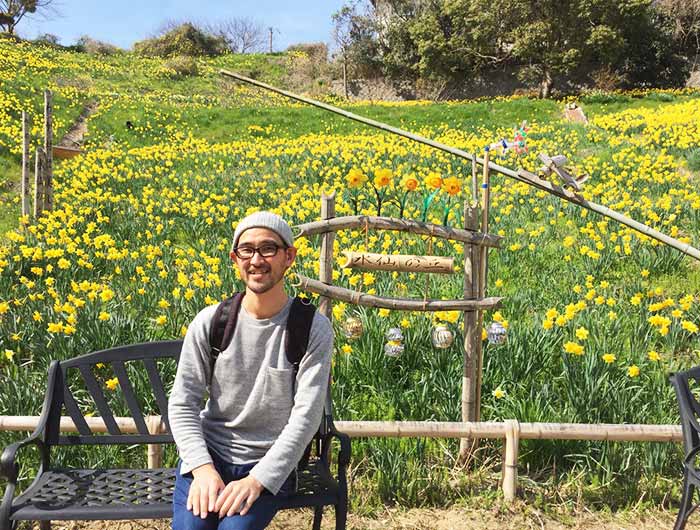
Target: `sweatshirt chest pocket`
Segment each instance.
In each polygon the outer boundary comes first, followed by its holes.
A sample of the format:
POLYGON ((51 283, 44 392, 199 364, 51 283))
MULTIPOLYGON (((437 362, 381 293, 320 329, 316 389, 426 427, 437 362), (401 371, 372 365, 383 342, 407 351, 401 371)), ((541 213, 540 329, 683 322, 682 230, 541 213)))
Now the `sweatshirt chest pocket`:
POLYGON ((288 416, 291 411, 293 400, 293 378, 294 374, 292 369, 280 369, 272 367, 267 367, 265 377, 263 392, 263 399, 266 405, 270 406, 270 410, 276 410, 284 415, 288 416))

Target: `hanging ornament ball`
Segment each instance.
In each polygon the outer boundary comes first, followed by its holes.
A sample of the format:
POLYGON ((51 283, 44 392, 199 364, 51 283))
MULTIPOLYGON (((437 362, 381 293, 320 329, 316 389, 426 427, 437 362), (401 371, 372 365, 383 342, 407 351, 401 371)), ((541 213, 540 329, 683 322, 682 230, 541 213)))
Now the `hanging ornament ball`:
POLYGON ((453 344, 454 340, 454 334, 447 325, 443 324, 438 324, 433 327, 432 333, 432 340, 433 346, 440 349, 444 349, 448 348, 453 344))
POLYGON ((345 337, 351 340, 360 338, 363 334, 364 328, 362 321, 358 317, 350 316, 343 323, 342 327, 345 337))
POLYGON ((490 344, 495 345, 499 345, 505 343, 507 338, 507 329, 499 322, 494 321, 488 326, 487 331, 488 340, 490 344))
POLYGON ((386 343, 384 347, 384 352, 386 356, 393 357, 398 357, 404 350, 404 346, 402 342, 398 341, 391 341, 391 340, 386 343))
POLYGON ((391 327, 385 335, 386 341, 398 341, 400 342, 404 340, 403 334, 401 329, 397 327, 391 327))
POLYGON ((390 357, 398 357, 404 351, 403 338, 403 334, 400 328, 393 327, 389 329, 385 335, 387 342, 384 347, 385 354, 390 357))

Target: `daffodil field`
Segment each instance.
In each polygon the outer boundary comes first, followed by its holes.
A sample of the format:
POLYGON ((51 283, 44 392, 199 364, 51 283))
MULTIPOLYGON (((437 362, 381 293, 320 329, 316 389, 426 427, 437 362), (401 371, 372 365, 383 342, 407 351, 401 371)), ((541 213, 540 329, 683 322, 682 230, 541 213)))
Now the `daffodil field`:
MULTIPOLYGON (((236 220, 257 209, 273 209, 295 224, 319 219, 321 193, 336 191, 336 215, 381 214, 461 226, 461 204, 470 197, 471 166, 464 160, 236 85, 227 85, 215 76, 219 67, 250 69, 247 57, 200 60, 200 77, 177 81, 159 60, 123 55, 101 58, 0 39, 0 184, 19 178, 20 110, 31 110, 37 144, 41 125, 41 90, 55 90, 58 137, 90 100, 100 105, 90 120, 84 155, 55 164, 55 210, 37 220, 21 219, 0 241, 0 415, 36 415, 40 412, 49 361, 127 343, 181 337, 195 312, 242 287, 227 255, 236 220)), ((516 182, 493 177, 491 231, 504 236, 503 247, 489 253, 488 294, 505 298, 502 308, 484 319, 503 323, 508 333, 505 345, 484 344, 482 419, 517 419, 523 422, 677 423, 676 403, 666 375, 700 362, 700 264, 625 227, 516 182)), ((528 120, 527 153, 507 152, 498 164, 537 170, 537 153, 565 154, 579 171, 590 174, 583 195, 696 246, 700 244, 700 98, 696 92, 678 90, 580 96, 591 124, 574 126, 561 120, 562 103, 514 97, 476 102, 352 104, 353 112, 368 114, 473 153, 509 134, 521 120, 528 120)), ((462 368, 460 312, 429 314, 364 309, 335 304, 336 346, 332 379, 336 419, 459 421, 462 368), (442 351, 431 346, 432 317, 448 324, 457 335, 453 346, 442 351), (405 352, 397 358, 384 355, 385 332, 391 327, 403 328, 405 352), (360 316, 366 331, 354 342, 345 338, 341 324, 350 314, 360 316)), ((680 447, 674 444, 521 441, 521 473, 524 492, 543 505, 555 495, 582 495, 606 505, 625 505, 642 497, 661 504, 680 481, 680 447)), ((447 504, 474 494, 497 494, 500 442, 483 442, 473 474, 452 470, 459 442, 421 439, 358 439, 353 442, 353 500, 360 511, 384 501, 416 506, 447 504)), ((335 266, 334 281, 341 286, 389 296, 456 298, 462 293, 462 275, 425 278, 387 273, 363 273, 335 266)), ((452 255, 461 264, 463 246, 392 232, 343 231, 335 240, 335 263, 343 262, 342 250, 452 255)), ((87 452, 87 465, 146 461, 144 448, 87 452)), ((314 277, 318 274, 319 241, 300 239, 295 271, 314 277)), ((17 192, 6 191, 2 199, 3 219, 18 219, 17 192)), ((281 83, 283 58, 259 75, 281 83)), ((99 374, 108 392, 119 392, 111 373, 99 374)), ((0 433, 0 446, 21 435, 0 433)), ((85 413, 95 413, 88 399, 79 403, 85 413)))

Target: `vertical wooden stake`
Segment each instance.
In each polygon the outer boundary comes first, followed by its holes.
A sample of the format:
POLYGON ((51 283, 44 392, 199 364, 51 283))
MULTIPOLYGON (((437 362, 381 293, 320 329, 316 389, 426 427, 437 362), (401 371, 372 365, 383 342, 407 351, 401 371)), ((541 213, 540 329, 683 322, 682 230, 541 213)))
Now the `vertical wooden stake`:
POLYGON ((513 502, 516 497, 518 478, 518 472, 517 468, 518 462, 519 442, 520 428, 518 420, 505 420, 506 431, 505 454, 503 472, 503 486, 504 499, 508 502, 513 502))
MULTIPOLYGON (((321 244, 319 270, 319 280, 325 284, 332 285, 333 279, 332 275, 333 267, 333 249, 335 236, 335 232, 332 231, 322 234, 321 244)), ((330 219, 335 217, 335 191, 329 195, 323 194, 321 200, 321 219, 330 219)), ((333 301, 330 297, 320 296, 319 303, 319 312, 324 315, 332 322, 333 319, 332 306, 333 301)), ((332 403, 330 389, 330 385, 326 395, 324 415, 332 415, 332 403)))
MULTIPOLYGON (((481 232, 485 234, 488 233, 489 227, 490 193, 490 184, 489 151, 487 147, 484 154, 483 175, 482 177, 481 232)), ((480 421, 481 384, 482 380, 483 358, 483 351, 481 338, 481 334, 484 324, 484 318, 483 311, 479 311, 478 323, 479 343, 479 355, 477 360, 478 364, 476 372, 477 376, 476 421, 480 421)), ((478 298, 484 298, 486 295, 486 291, 488 272, 488 247, 480 246, 480 262, 479 293, 478 298)))
POLYGON ((472 182, 471 180, 472 201, 478 201, 478 178, 477 171, 476 154, 472 154, 472 182))
MULTIPOLYGON (((333 245, 335 236, 335 232, 330 231, 322 235, 321 244, 319 270, 319 280, 325 284, 332 285, 333 253, 333 245)), ((324 193, 321 200, 321 219, 323 220, 335 217, 335 191, 328 196, 324 193)), ((319 300, 319 311, 332 321, 332 301, 329 297, 321 296, 319 300)))
POLYGON ((45 154, 44 177, 44 190, 43 209, 52 210, 53 204, 53 172, 52 168, 53 162, 53 151, 52 104, 52 94, 50 90, 44 90, 44 96, 45 100, 44 105, 44 150, 45 154))
POLYGON ((22 162, 21 192, 22 216, 28 216, 32 214, 31 208, 30 191, 30 175, 31 171, 30 148, 30 135, 31 131, 30 116, 28 112, 22 110, 22 127, 23 139, 22 162))
POLYGON ((44 181, 43 176, 43 147, 37 147, 36 151, 34 189, 34 217, 38 218, 43 209, 44 197, 43 185, 44 181))
MULTIPOLYGON (((478 360, 481 354, 481 331, 478 325, 479 319, 476 311, 464 311, 463 371, 462 392, 462 421, 468 422, 477 421, 477 408, 478 360)), ((465 299, 473 299, 478 297, 480 282, 480 254, 477 246, 464 244, 464 280, 463 291, 465 299)), ((458 465, 467 465, 477 447, 478 440, 474 439, 462 438, 460 442, 458 465)), ((478 230, 479 223, 478 214, 478 204, 475 202, 471 204, 465 203, 463 215, 464 221, 464 228, 470 230, 478 230)))

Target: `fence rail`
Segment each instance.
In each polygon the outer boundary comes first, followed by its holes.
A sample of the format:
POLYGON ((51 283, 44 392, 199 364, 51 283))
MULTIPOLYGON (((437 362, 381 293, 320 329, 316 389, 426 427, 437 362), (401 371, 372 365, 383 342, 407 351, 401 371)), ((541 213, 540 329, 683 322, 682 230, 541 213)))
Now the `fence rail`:
MULTIPOLYGON (((499 438, 505 440, 505 448, 502 486, 505 500, 510 501, 515 499, 517 484, 518 446, 521 439, 628 441, 663 442, 682 442, 681 425, 617 424, 535 423, 521 423, 516 420, 506 420, 502 422, 452 422, 406 421, 397 422, 383 421, 335 421, 336 428, 352 437, 420 437, 443 438, 499 438)), ((0 416, 0 431, 33 431, 38 424, 39 416, 0 416)), ((161 467, 163 449, 157 444, 150 444, 147 449, 149 468, 161 467)), ((139 432, 133 418, 114 418, 121 431, 126 434, 139 432)), ((94 433, 108 432, 104 422, 100 417, 86 417, 86 422, 94 433)), ((147 416, 147 424, 152 435, 164 432, 160 416, 147 416)), ((70 417, 62 417, 60 424, 61 432, 78 432, 70 417)))

